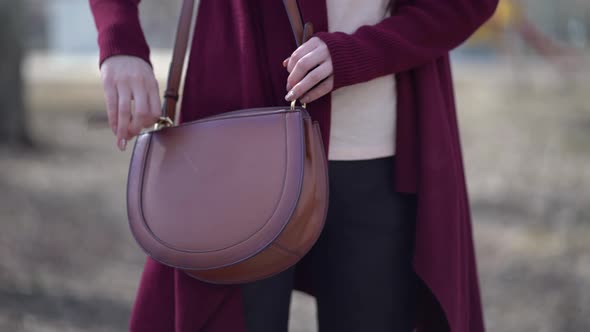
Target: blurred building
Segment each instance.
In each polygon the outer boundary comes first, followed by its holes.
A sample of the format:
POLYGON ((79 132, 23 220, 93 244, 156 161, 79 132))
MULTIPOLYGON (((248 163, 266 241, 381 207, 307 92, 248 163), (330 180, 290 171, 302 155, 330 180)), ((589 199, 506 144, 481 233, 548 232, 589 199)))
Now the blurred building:
POLYGON ((522 0, 520 1, 525 9, 525 13, 532 21, 536 22, 543 31, 561 41, 569 43, 570 45, 582 48, 586 48, 590 46, 590 1, 586 0, 568 0, 564 1, 544 0, 522 0))

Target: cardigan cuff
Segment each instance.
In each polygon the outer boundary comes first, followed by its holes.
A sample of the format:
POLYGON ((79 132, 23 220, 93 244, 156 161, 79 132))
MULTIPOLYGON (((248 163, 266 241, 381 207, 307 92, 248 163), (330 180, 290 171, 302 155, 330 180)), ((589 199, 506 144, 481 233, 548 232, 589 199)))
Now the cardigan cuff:
POLYGON ((362 41, 352 35, 341 32, 318 32, 313 35, 325 42, 330 52, 333 65, 334 85, 334 90, 346 86, 368 81, 377 77, 387 74, 385 63, 385 54, 378 52, 371 52, 369 47, 364 47, 362 41))
POLYGON ((99 32, 98 42, 100 50, 99 63, 99 68, 107 58, 117 55, 126 55, 139 57, 145 61, 151 66, 150 55, 149 47, 140 26, 139 22, 130 22, 128 23, 112 25, 100 31, 99 32))

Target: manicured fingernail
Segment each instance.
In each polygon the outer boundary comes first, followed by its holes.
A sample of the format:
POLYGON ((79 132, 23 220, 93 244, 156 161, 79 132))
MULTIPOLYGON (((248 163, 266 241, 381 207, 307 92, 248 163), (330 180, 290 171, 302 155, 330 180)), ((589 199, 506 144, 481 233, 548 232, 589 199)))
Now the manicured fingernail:
POLYGON ((121 151, 125 151, 127 145, 127 141, 125 139, 121 139, 120 141, 119 139, 119 148, 121 151))
POLYGON ((294 92, 292 90, 285 96, 285 100, 288 101, 292 101, 292 100, 294 96, 294 92))

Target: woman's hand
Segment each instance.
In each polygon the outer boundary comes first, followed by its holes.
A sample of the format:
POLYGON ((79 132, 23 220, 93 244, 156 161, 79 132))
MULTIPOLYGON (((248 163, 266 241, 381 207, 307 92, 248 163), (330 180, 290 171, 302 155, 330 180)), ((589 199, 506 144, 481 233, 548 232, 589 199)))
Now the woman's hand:
POLYGON ((289 75, 286 88, 288 92, 285 98, 288 101, 298 99, 303 103, 308 103, 317 99, 327 94, 332 90, 334 85, 333 74, 333 66, 330 54, 327 45, 319 38, 313 37, 294 51, 291 56, 283 61, 283 66, 287 68, 289 75))
POLYGON ((154 124, 159 118, 161 105, 158 84, 152 69, 149 64, 140 58, 132 56, 120 55, 110 57, 104 61, 101 67, 101 74, 106 102, 109 124, 117 138, 117 146, 121 151, 125 150, 128 140, 139 134, 141 130, 154 124))

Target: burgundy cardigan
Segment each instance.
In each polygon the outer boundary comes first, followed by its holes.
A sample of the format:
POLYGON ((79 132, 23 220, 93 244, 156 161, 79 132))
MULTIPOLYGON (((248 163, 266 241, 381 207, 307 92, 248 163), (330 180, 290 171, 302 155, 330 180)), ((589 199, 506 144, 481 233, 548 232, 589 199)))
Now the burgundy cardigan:
MULTIPOLYGON (((335 89, 394 73, 396 77, 397 109, 397 122, 395 179, 397 191, 418 193, 418 209, 414 269, 426 286, 419 299, 418 331, 430 332, 445 331, 447 323, 453 332, 480 332, 484 329, 467 193, 465 183, 448 52, 460 44, 493 14, 498 0, 398 0, 392 16, 375 25, 361 27, 354 33, 327 32, 326 1, 299 0, 305 20, 313 22, 319 38, 327 44, 333 60, 335 89)), ((280 63, 296 48, 281 0, 201 0, 186 77, 181 119, 187 121, 226 111, 249 107, 285 105, 284 98, 287 73, 280 63)), ((132 331, 177 331, 244 332, 244 327, 240 287, 210 285, 194 280, 182 273, 148 259, 143 273, 130 323, 132 331)), ((97 25, 101 64, 109 56, 120 54, 137 56, 149 62, 149 50, 138 20, 138 0, 89 0, 97 25)), ((320 124, 327 150, 329 136, 331 103, 329 94, 308 105, 309 112, 320 124)), ((313 294, 313 286, 306 283, 309 272, 304 259, 297 269, 297 287, 313 294)))

